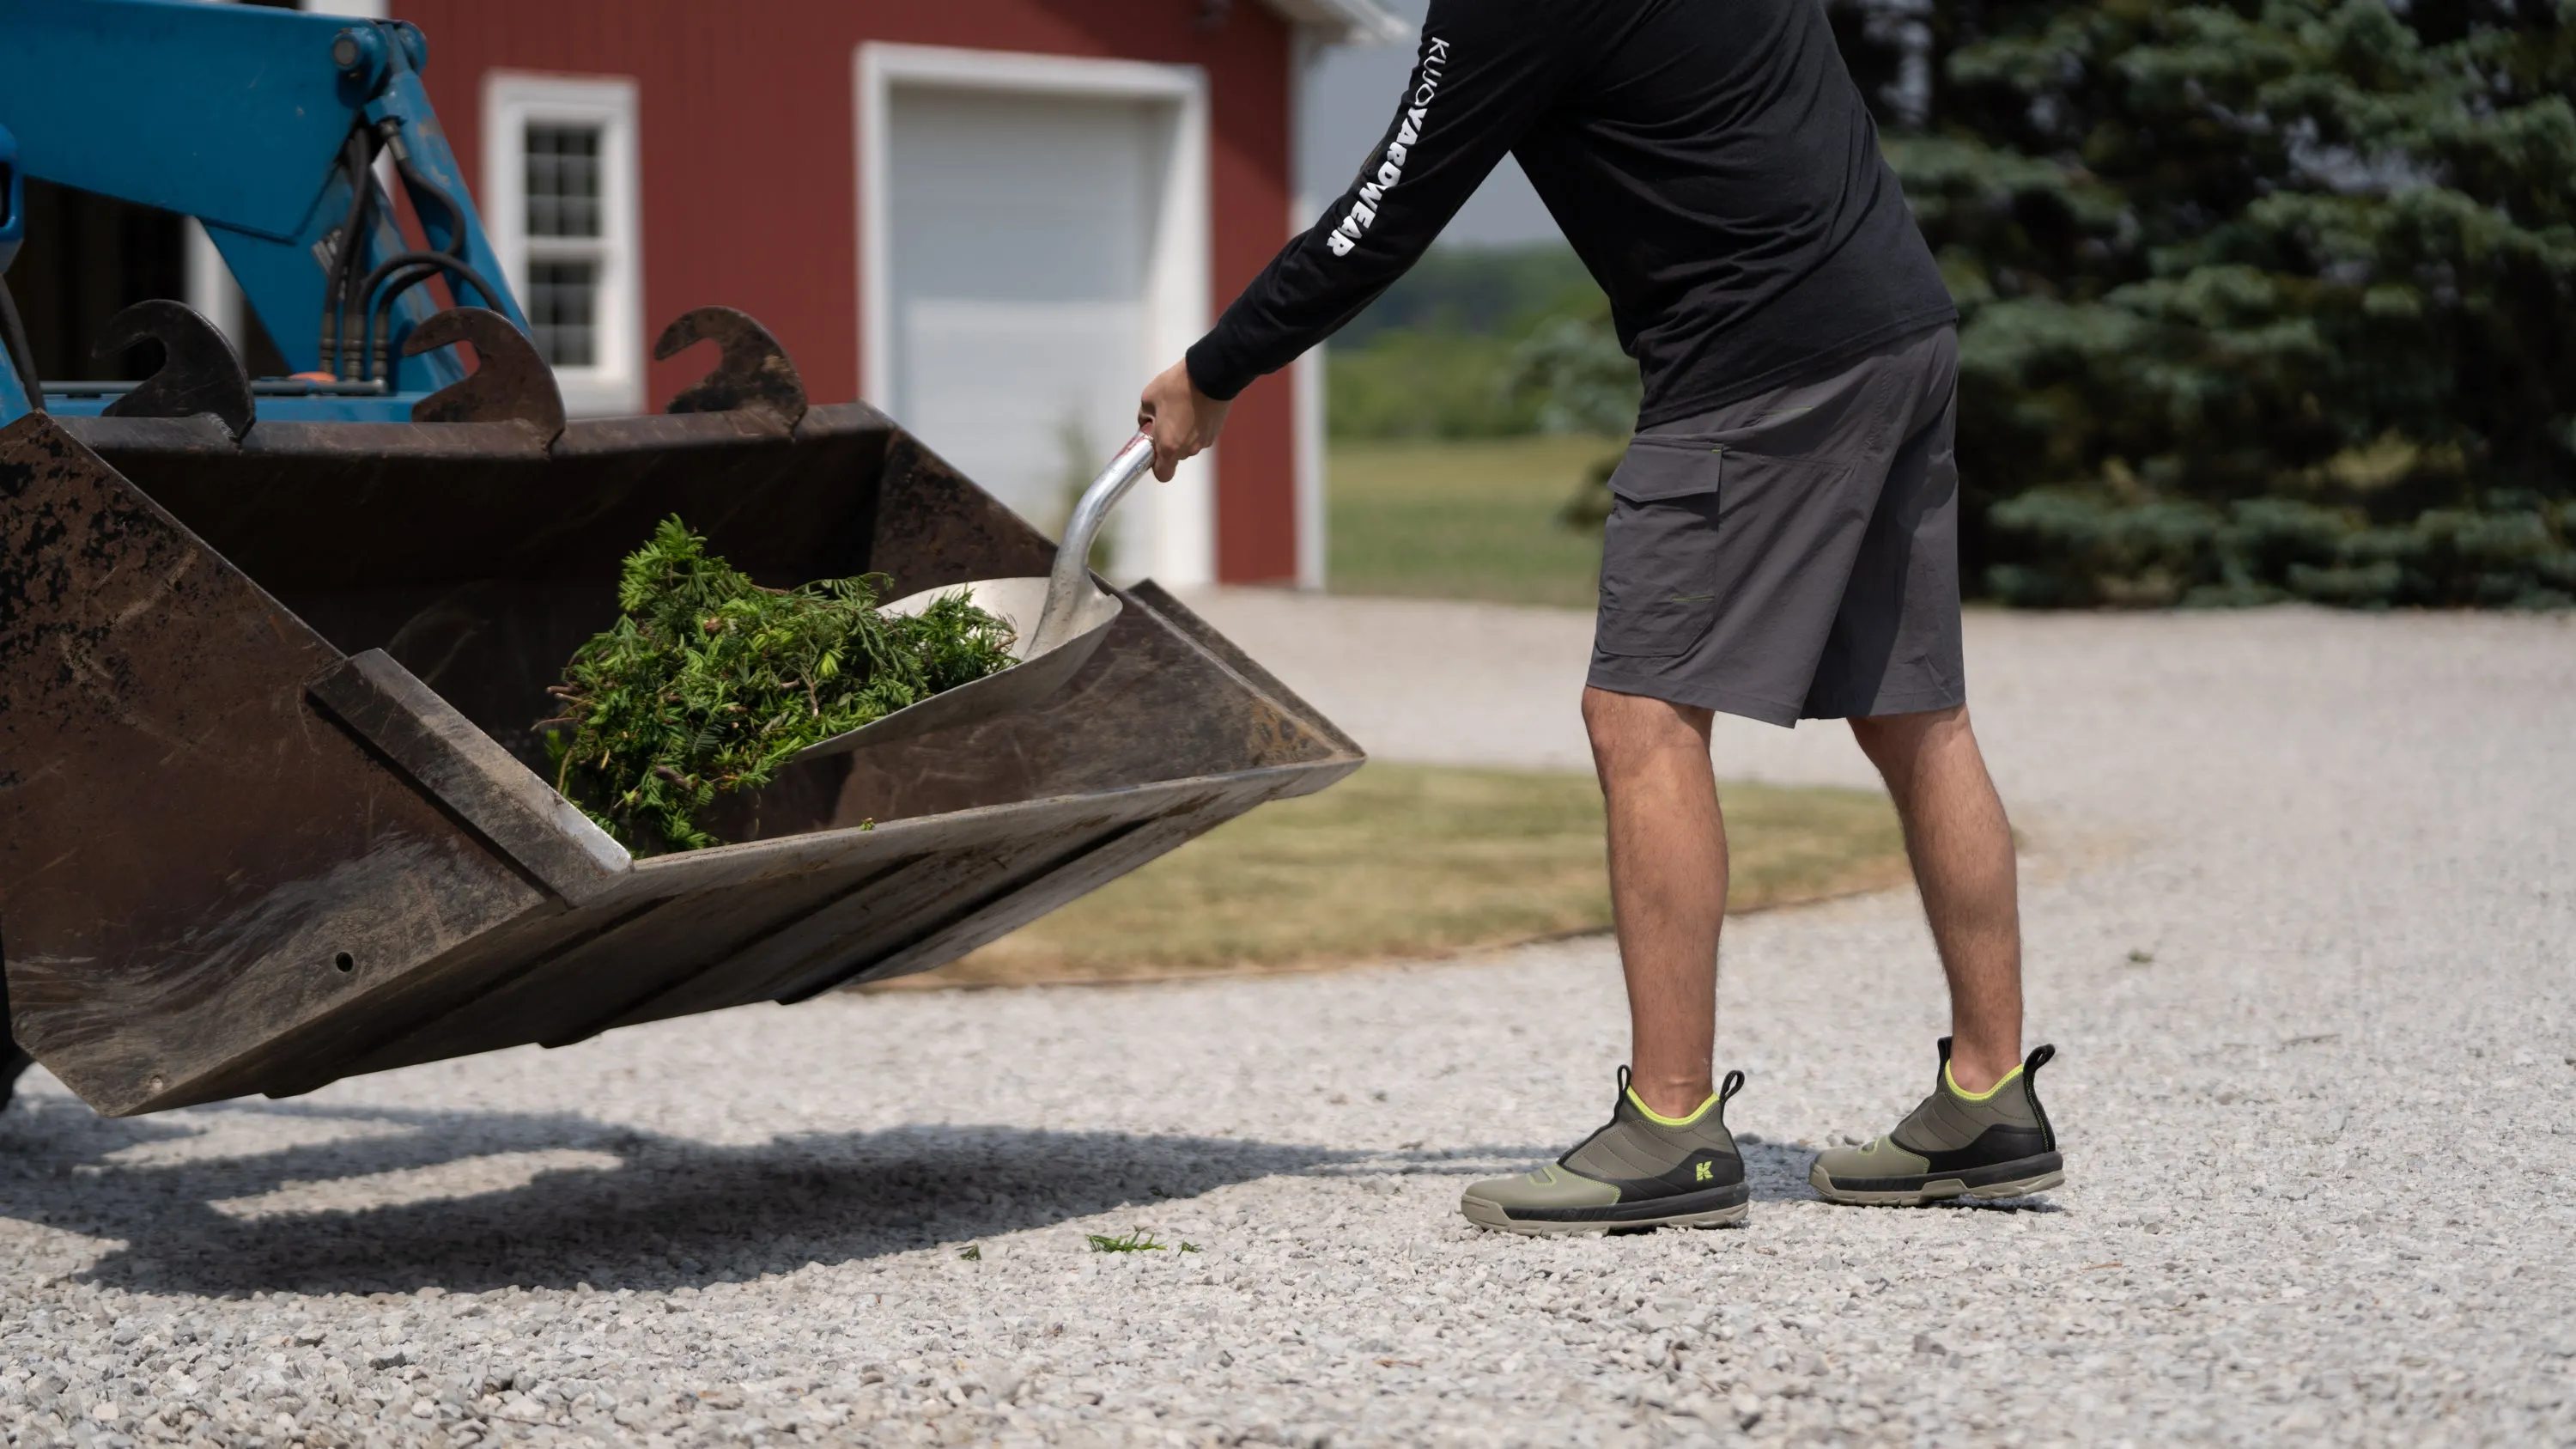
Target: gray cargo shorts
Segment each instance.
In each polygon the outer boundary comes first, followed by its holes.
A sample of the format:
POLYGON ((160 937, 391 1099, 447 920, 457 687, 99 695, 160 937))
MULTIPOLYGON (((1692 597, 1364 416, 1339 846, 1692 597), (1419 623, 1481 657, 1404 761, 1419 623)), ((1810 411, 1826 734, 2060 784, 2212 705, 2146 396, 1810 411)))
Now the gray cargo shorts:
POLYGON ((1789 386, 1637 434, 1613 476, 1590 685, 1610 692, 1646 696, 1791 726, 1799 719, 1861 717, 1942 709, 1963 703, 1955 434, 1956 332, 1947 327, 1895 341, 1829 379, 1789 386))

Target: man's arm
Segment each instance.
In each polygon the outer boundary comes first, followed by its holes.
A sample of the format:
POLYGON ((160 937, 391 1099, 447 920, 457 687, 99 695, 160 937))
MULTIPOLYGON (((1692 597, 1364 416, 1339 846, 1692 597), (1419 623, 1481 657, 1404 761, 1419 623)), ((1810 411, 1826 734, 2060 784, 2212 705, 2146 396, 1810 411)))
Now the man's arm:
POLYGON ((1285 365, 1338 330, 1408 270, 1554 96, 1563 49, 1539 0, 1432 0, 1413 73, 1394 120, 1358 176, 1316 224, 1285 247, 1185 357, 1148 385, 1140 401, 1140 426, 1155 434, 1157 476, 1168 479, 1175 464, 1213 444, 1230 401, 1253 380, 1285 365))

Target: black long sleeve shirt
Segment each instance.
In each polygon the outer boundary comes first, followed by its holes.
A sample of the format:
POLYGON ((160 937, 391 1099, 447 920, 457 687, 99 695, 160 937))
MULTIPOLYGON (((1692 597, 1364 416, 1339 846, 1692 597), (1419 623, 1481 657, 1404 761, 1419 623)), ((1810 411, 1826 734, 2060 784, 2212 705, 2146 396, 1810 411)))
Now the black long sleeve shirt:
POLYGON ((1821 0, 1431 0, 1416 66, 1392 126, 1349 189, 1262 272, 1187 356, 1189 375, 1204 394, 1225 399, 1334 333, 1410 267, 1506 152, 1515 155, 1570 243, 1608 294, 1621 344, 1639 362, 1644 384, 1640 426, 1673 421, 1787 383, 1822 376, 1880 344, 1956 319, 1956 311, 1876 143, 1875 128, 1835 46, 1821 0))

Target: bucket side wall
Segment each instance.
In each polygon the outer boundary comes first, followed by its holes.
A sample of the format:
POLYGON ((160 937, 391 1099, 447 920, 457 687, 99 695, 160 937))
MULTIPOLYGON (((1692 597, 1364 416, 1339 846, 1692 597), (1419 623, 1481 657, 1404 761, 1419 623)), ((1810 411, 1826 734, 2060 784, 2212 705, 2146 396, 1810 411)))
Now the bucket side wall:
POLYGON ((0 734, 0 942, 5 942, 13 1030, 20 1043, 99 1110, 120 1114, 163 1105, 256 1044, 323 1016, 423 961, 545 904, 545 894, 305 700, 304 687, 338 652, 51 421, 36 415, 0 432, 0 734))

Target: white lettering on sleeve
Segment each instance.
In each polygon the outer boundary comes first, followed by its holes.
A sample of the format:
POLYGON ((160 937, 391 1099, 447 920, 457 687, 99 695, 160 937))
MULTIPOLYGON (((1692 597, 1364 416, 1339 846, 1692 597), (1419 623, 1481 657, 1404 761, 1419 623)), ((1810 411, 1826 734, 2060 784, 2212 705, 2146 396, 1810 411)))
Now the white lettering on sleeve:
POLYGON ((1409 108, 1401 113, 1396 137, 1389 142, 1374 173, 1364 172, 1356 195, 1343 219, 1324 236, 1329 252, 1337 257, 1350 255, 1367 229, 1373 225, 1388 192, 1400 183, 1412 149, 1420 143, 1427 126, 1428 112, 1437 95, 1450 59, 1451 44, 1443 38, 1427 36, 1419 69, 1419 81, 1409 100, 1409 108))

